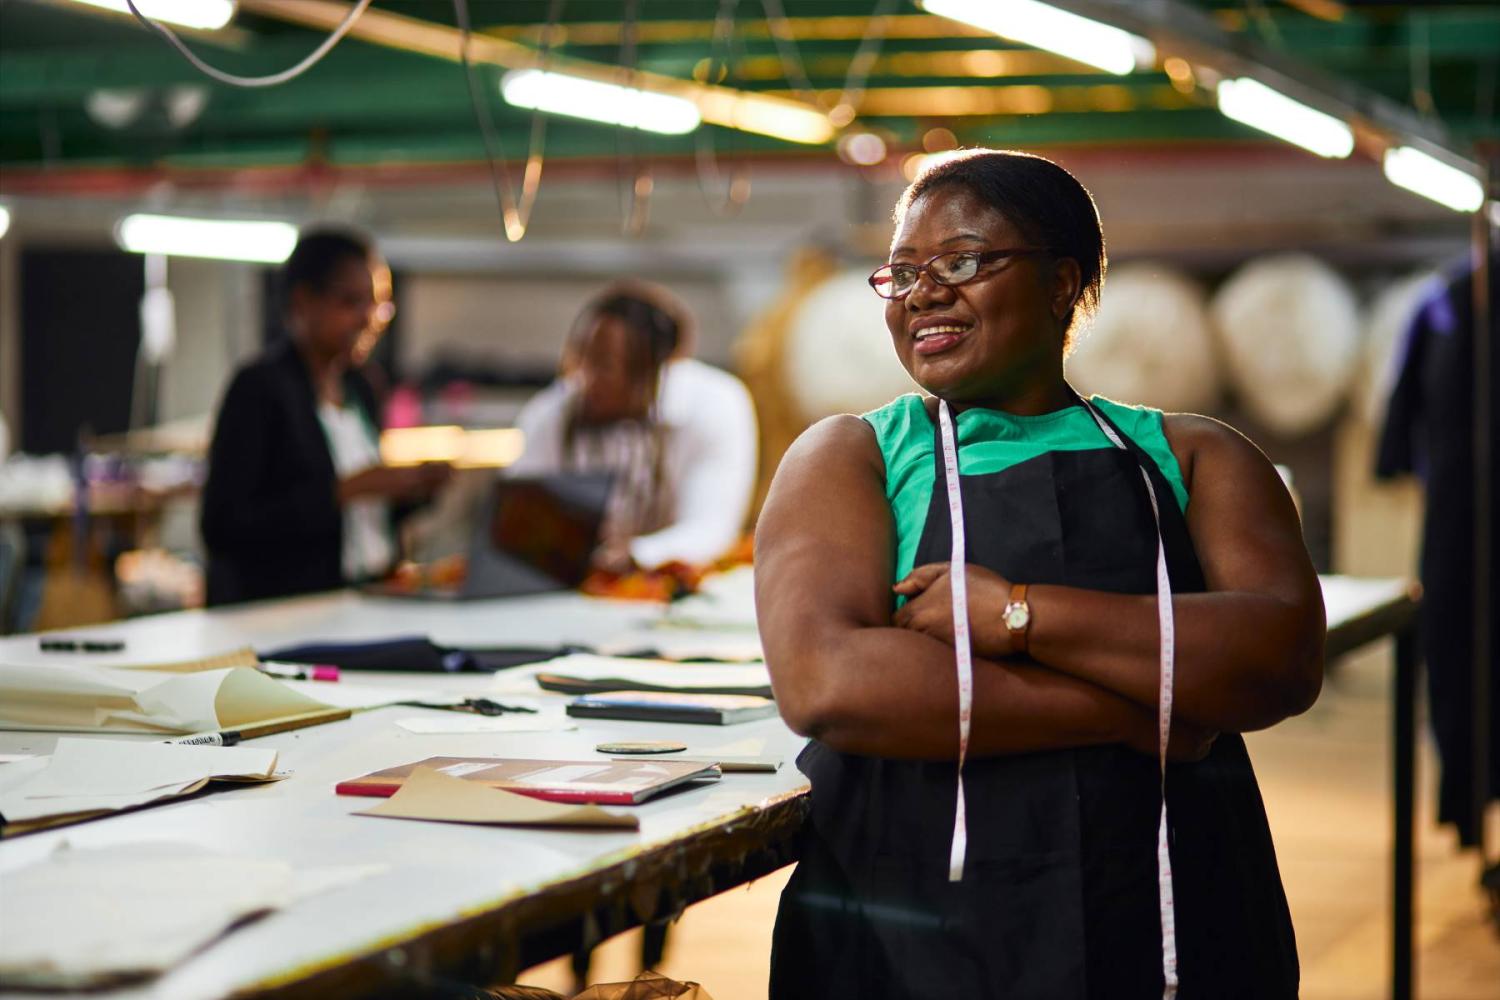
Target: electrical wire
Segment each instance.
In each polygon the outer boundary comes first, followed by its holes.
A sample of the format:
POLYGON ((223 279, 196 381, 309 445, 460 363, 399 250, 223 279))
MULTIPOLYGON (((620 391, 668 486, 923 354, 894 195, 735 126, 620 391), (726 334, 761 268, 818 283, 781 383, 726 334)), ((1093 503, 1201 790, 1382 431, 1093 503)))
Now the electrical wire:
MULTIPOLYGON (((750 193, 750 179, 744 164, 737 162, 730 168, 726 193, 722 198, 712 194, 709 187, 723 184, 724 173, 720 168, 712 134, 709 129, 700 127, 697 137, 695 161, 697 178, 700 190, 712 211, 723 218, 737 214, 748 200, 750 193)), ((732 62, 736 0, 720 0, 714 24, 706 79, 712 84, 720 83, 720 74, 728 75, 732 62)))
MULTIPOLYGON (((477 74, 469 55, 472 26, 467 0, 453 0, 456 19, 461 32, 460 58, 471 103, 483 141, 490 178, 502 221, 502 231, 509 242, 517 242, 525 236, 538 193, 543 168, 546 118, 538 108, 533 110, 527 155, 519 200, 508 169, 504 164, 500 140, 489 112, 477 74)), ((539 54, 539 68, 544 72, 548 64, 564 0, 551 0, 539 54)))
POLYGON ((345 18, 324 41, 305 58, 290 68, 267 76, 249 77, 228 73, 208 64, 195 54, 172 29, 142 13, 136 5, 136 0, 126 0, 130 12, 144 25, 160 34, 168 43, 178 50, 187 61, 201 72, 217 82, 240 88, 257 88, 275 86, 291 81, 309 70, 326 56, 348 32, 357 20, 371 4, 372 0, 361 0, 351 8, 345 18))
MULTIPOLYGON (((643 233, 649 220, 650 197, 654 187, 649 159, 639 156, 640 135, 638 131, 620 123, 616 130, 619 177, 622 181, 628 174, 631 178, 628 206, 622 192, 622 233, 629 237, 638 237, 643 233)), ((639 81, 638 58, 639 14, 640 0, 626 0, 622 26, 620 56, 622 86, 635 88, 639 81)))
MULTIPOLYGON (((855 53, 851 58, 840 92, 832 107, 846 109, 847 120, 835 124, 847 125, 852 120, 888 30, 888 21, 896 0, 877 0, 855 53)), ((780 0, 762 0, 762 5, 788 81, 804 101, 816 106, 819 102, 794 39, 790 24, 780 0)))

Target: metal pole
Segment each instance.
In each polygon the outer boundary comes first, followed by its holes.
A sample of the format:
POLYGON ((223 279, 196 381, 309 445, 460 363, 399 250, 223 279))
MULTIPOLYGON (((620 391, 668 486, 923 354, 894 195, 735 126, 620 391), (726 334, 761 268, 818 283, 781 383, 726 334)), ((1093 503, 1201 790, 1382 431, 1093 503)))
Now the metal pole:
POLYGON ((1418 681, 1418 654, 1415 636, 1415 623, 1410 623, 1395 635, 1394 721, 1393 762, 1395 776, 1394 829, 1394 859, 1392 911, 1392 1000, 1413 1000, 1416 958, 1414 944, 1415 902, 1414 832, 1415 800, 1416 705, 1418 681))

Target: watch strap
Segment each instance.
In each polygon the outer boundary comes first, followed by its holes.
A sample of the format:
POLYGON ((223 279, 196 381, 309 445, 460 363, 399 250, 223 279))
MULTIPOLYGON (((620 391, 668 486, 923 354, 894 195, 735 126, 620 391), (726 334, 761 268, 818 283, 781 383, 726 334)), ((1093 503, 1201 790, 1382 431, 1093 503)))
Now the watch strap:
POLYGON ((1012 628, 1007 620, 1007 628, 1011 636, 1013 651, 1024 655, 1028 653, 1028 641, 1031 622, 1030 608, 1027 598, 1029 584, 1019 583, 1012 583, 1008 606, 1021 605, 1025 607, 1027 613, 1025 624, 1019 628, 1012 628))

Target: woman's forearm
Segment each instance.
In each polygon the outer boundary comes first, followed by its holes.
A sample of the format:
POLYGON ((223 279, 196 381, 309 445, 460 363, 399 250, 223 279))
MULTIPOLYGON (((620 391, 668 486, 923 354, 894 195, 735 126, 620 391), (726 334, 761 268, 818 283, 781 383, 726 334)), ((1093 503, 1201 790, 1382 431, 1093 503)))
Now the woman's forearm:
MULTIPOLYGON (((1323 625, 1320 608, 1257 593, 1211 592, 1173 597, 1175 629, 1174 712, 1196 724, 1220 731, 1246 731, 1263 728, 1307 709, 1316 698, 1321 681, 1323 625)), ((1035 661, 1153 708, 1158 702, 1160 633, 1156 595, 1127 595, 1055 586, 1033 586, 1028 594, 1034 617, 1028 637, 1028 652, 1035 661)))
MULTIPOLYGON (((943 760, 957 758, 957 686, 953 648, 932 638, 896 628, 852 629, 800 654, 817 660, 817 667, 792 664, 775 674, 817 679, 776 691, 784 715, 793 728, 839 751, 892 758, 943 760)), ((1139 740, 1151 726, 1150 716, 1126 699, 1092 683, 1033 665, 994 662, 975 658, 970 755, 991 756, 1139 740)))

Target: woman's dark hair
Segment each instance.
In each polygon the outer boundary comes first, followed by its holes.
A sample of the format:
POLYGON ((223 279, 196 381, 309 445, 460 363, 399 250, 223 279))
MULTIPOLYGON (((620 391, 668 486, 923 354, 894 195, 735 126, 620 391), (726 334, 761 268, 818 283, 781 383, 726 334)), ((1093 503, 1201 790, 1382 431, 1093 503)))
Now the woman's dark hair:
POLYGON ((641 281, 622 281, 611 285, 598 294, 582 311, 574 328, 574 338, 581 336, 593 321, 606 316, 620 320, 631 335, 634 376, 644 379, 654 379, 662 366, 688 341, 691 334, 689 313, 666 289, 641 281))
POLYGON ((652 368, 660 367, 682 344, 687 325, 686 313, 665 291, 641 282, 622 282, 610 286, 591 302, 585 313, 591 317, 610 316, 621 320, 645 348, 645 356, 652 368))
POLYGON ((289 296, 294 288, 303 286, 320 293, 326 290, 333 276, 346 261, 353 260, 368 262, 374 254, 373 243, 369 238, 354 230, 341 228, 319 228, 302 231, 292 252, 283 266, 282 285, 284 292, 289 296))
POLYGON ((1072 258, 1080 268, 1080 293, 1066 327, 1065 349, 1070 345, 1079 318, 1092 316, 1097 307, 1107 267, 1107 256, 1097 208, 1089 191, 1068 171, 1044 157, 1016 151, 969 149, 934 157, 900 196, 893 215, 898 226, 915 200, 932 191, 946 186, 961 186, 995 209, 1017 228, 1030 245, 1045 248, 1053 258, 1072 258))

